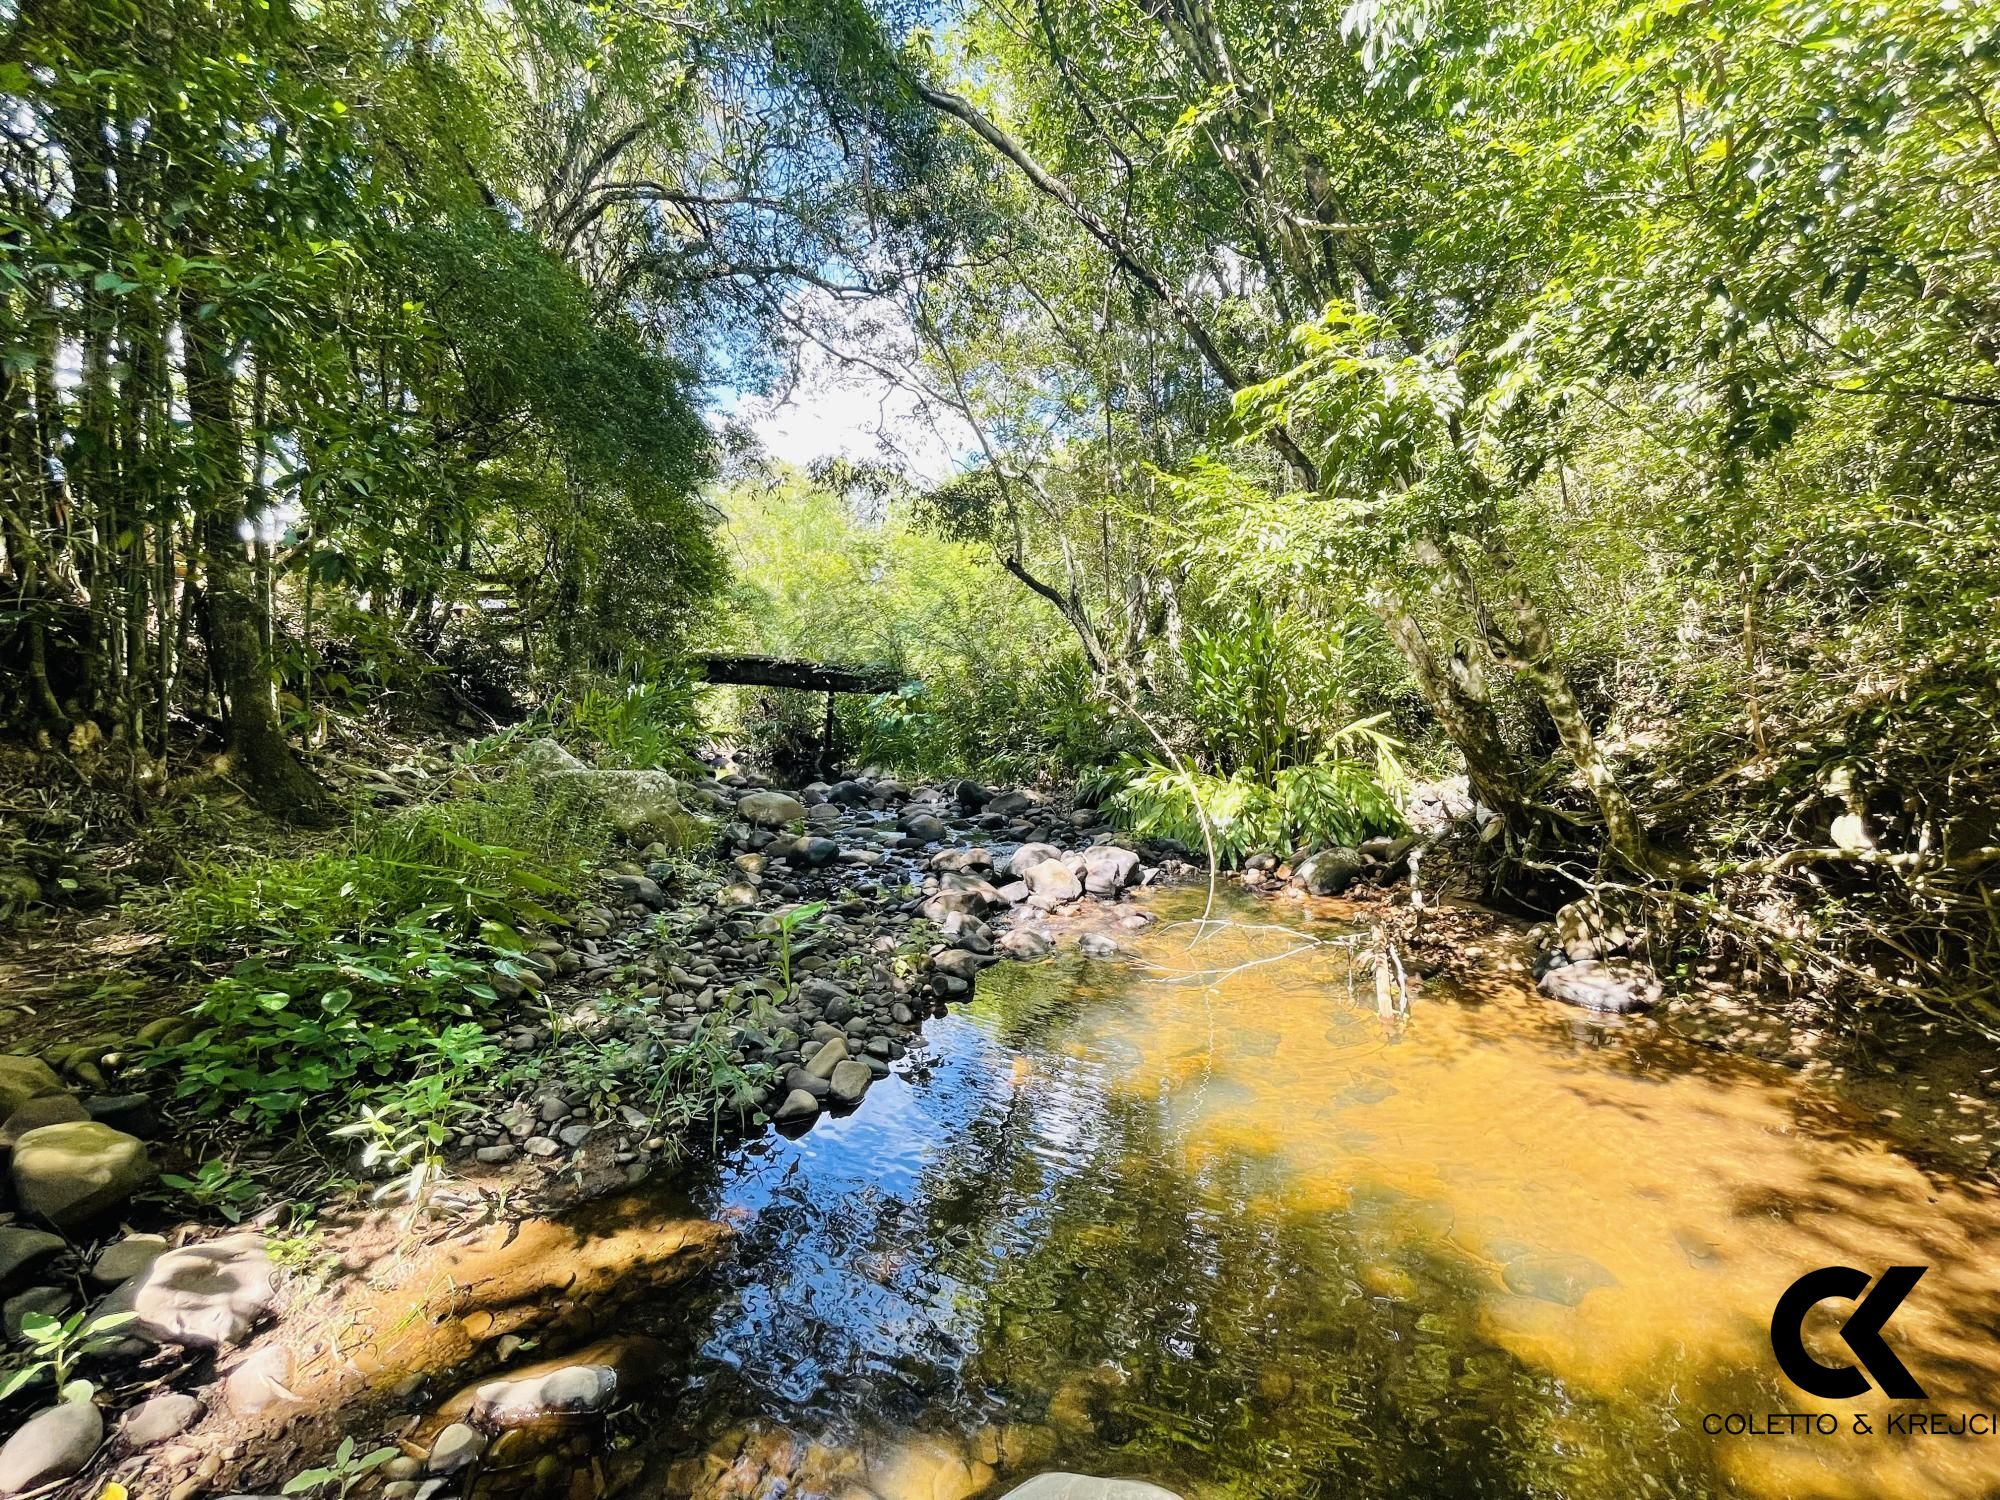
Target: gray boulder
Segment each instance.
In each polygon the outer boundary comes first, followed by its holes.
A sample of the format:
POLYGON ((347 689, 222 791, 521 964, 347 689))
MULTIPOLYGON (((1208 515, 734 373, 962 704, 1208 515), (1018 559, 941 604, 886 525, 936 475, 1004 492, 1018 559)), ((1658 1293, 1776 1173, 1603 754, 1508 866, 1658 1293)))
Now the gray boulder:
POLYGON ((1085 893, 1082 879, 1060 860, 1050 858, 1025 871, 1022 877, 1031 891, 1030 904, 1043 909, 1049 909, 1078 899, 1085 893))
POLYGON ((426 1472, 436 1475, 451 1474, 469 1466, 486 1450, 487 1438, 466 1423, 456 1422, 444 1428, 433 1442, 425 1462, 426 1472))
POLYGON ((1139 857, 1132 851, 1109 844, 1093 846, 1083 852, 1085 867, 1084 884, 1087 892, 1096 896, 1113 895, 1132 884, 1138 875, 1139 857))
POLYGON ((118 1433, 125 1445, 134 1450, 145 1449, 179 1436, 199 1418, 203 1409, 201 1401, 193 1395, 179 1392, 162 1392, 127 1410, 119 1424, 118 1433))
POLYGON ((44 1126, 25 1133, 15 1145, 12 1166, 13 1183, 22 1207, 62 1229, 76 1228, 120 1206, 153 1180, 156 1170, 141 1140, 94 1121, 72 1121, 44 1126))
POLYGON ((810 836, 798 840, 788 857, 794 862, 817 868, 831 864, 840 857, 840 845, 833 839, 817 836, 810 836))
POLYGON ((736 804, 736 817, 751 825, 775 830, 805 819, 808 811, 799 800, 785 793, 772 791, 755 791, 745 795, 736 804))
POLYGON ((566 1365, 540 1374, 512 1380, 490 1382, 475 1389, 472 1416, 485 1425, 502 1428, 529 1426, 548 1417, 600 1411, 611 1404, 619 1385, 618 1371, 607 1364, 566 1365))
POLYGON ((271 1267, 261 1236, 245 1232, 169 1251, 112 1291, 100 1307, 101 1313, 132 1312, 135 1316, 127 1331, 156 1343, 202 1348, 226 1348, 239 1343, 276 1302, 271 1267))
POLYGON ((1341 894, 1361 875, 1366 863, 1359 850, 1336 845, 1311 855, 1296 867, 1293 880, 1313 895, 1332 896, 1341 894))
POLYGON ((89 1268, 92 1279, 104 1285, 115 1286, 148 1270, 169 1248, 168 1242, 162 1234, 130 1234, 105 1248, 89 1268))
POLYGON ((1028 794, 1017 789, 1010 789, 996 794, 989 798, 984 807, 985 812, 1007 816, 1013 816, 1025 811, 1034 804, 1034 799, 1028 794))
MULTIPOLYGON (((792 1088, 771 1118, 780 1125, 813 1119, 819 1113, 820 1105, 815 1093, 803 1087, 792 1088)), ((836 1075, 841 1067, 854 1066, 850 1063, 843 1062, 835 1066, 836 1075)))
POLYGON ((1182 1500, 1175 1492, 1138 1480, 1101 1478, 1068 1472, 1054 1471, 1038 1475, 1006 1492, 1001 1500, 1182 1500))
POLYGON ((1019 927, 1010 930, 997 941, 996 950, 1007 957, 1019 960, 1031 960, 1043 957, 1053 950, 1053 942, 1045 932, 1031 927, 1019 927))
POLYGON ((104 1438, 103 1417, 89 1400, 63 1401, 27 1420, 0 1448, 0 1495, 13 1496, 70 1478, 85 1467, 104 1438))
POLYGON ((874 1077, 866 1063, 854 1060, 843 1060, 834 1067, 830 1078, 832 1100, 849 1106, 860 1103, 874 1077))
POLYGON ((1061 851, 1051 844, 1036 842, 1021 844, 1008 858, 1001 872, 1016 880, 1022 879, 1029 870, 1046 861, 1060 859, 1061 851))
POLYGON ((0 1227, 0 1288, 15 1280, 30 1275, 66 1249, 66 1241, 59 1236, 42 1231, 14 1226, 0 1227))
POLYGON ((1561 1002, 1597 1012, 1623 1014, 1644 1011, 1659 1002, 1663 984, 1649 967, 1629 959, 1587 960, 1550 969, 1539 979, 1538 988, 1543 995, 1561 1002))
POLYGON ((944 823, 937 817, 925 812, 906 813, 899 823, 900 828, 913 840, 919 843, 937 843, 947 837, 948 831, 944 823))

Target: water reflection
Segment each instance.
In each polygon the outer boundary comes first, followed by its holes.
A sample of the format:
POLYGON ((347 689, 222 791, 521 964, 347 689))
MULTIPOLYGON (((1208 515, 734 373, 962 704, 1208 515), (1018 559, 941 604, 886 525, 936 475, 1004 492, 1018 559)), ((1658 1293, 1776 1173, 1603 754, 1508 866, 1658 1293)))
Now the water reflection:
MULTIPOLYGON (((1144 1476, 1194 1496, 1986 1495, 2000 1488, 2000 1440, 1724 1439, 1700 1431, 1704 1412, 1815 1409, 1776 1378, 1764 1332, 1772 1304, 1796 1274, 1823 1263, 1931 1265, 1892 1333, 1937 1409, 1994 1406, 1996 1273, 1985 1250, 1999 1214, 1984 1192, 1917 1169, 1839 1101, 1782 1072, 1663 1039, 1652 1023, 1583 1024, 1508 981, 1421 1001, 1406 1025, 1377 1015, 1372 987, 1353 984, 1346 951, 1276 930, 1160 928, 1126 962, 1061 961, 989 971, 973 1008, 933 1023, 904 1076, 798 1141, 758 1141, 697 1185, 698 1205, 739 1227, 738 1255, 699 1303, 663 1303, 651 1331, 685 1341, 673 1375, 625 1423, 650 1465, 644 1493, 879 1495, 956 1500, 1048 1466, 1144 1476)), ((1873 1398, 1840 1405, 1844 1430, 1854 1411, 1887 1414, 1873 1398)))

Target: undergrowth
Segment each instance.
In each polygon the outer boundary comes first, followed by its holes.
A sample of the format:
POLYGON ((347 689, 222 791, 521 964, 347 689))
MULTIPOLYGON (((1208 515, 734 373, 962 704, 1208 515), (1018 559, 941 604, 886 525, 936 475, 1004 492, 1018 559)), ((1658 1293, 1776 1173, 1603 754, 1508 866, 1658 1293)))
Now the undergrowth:
POLYGON ((491 1085, 501 1052, 485 1026, 501 999, 496 983, 536 983, 523 928, 552 920, 580 895, 609 838, 602 816, 586 803, 517 778, 475 787, 462 796, 393 815, 363 818, 337 844, 312 854, 202 870, 166 909, 169 939, 189 953, 238 955, 229 972, 209 982, 188 1018, 149 1061, 174 1083, 174 1097, 197 1116, 226 1118, 268 1135, 312 1121, 359 1119, 373 1165, 392 1163, 422 1181, 475 1079, 491 1085))
POLYGON ((1269 784, 1243 769, 1226 776, 1150 763, 1128 762, 1104 805, 1114 824, 1141 837, 1170 839, 1198 852, 1212 836, 1216 862, 1232 868, 1260 851, 1284 855, 1304 847, 1351 846, 1372 835, 1398 832, 1404 827, 1394 801, 1371 766, 1357 760, 1334 759, 1280 770, 1269 784))

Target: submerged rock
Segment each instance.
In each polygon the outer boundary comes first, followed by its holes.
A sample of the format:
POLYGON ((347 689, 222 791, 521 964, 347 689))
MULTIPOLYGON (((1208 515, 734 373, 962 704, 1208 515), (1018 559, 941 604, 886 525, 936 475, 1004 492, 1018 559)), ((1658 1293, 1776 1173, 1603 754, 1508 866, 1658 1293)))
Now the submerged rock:
POLYGON ((1517 1257, 1504 1267, 1503 1279, 1509 1290, 1521 1295, 1569 1307, 1578 1306, 1592 1290, 1619 1285, 1616 1276, 1597 1262, 1581 1255, 1532 1253, 1517 1257))
POLYGON ((572 1364, 517 1379, 491 1382, 479 1386, 475 1391, 472 1413, 475 1419, 493 1427, 506 1428, 527 1426, 548 1418, 597 1412, 610 1405, 620 1383, 617 1369, 605 1364, 572 1364))
POLYGON ((1586 960, 1547 970, 1537 984, 1541 993, 1563 1003, 1604 1013, 1623 1014, 1646 1010, 1658 1002, 1662 993, 1662 983, 1650 968, 1633 960, 1586 960))

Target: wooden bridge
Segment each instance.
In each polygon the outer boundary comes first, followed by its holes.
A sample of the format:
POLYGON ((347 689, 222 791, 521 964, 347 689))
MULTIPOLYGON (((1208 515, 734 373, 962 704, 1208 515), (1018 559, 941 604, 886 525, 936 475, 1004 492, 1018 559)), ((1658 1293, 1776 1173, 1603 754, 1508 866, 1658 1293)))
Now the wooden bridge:
POLYGON ((709 683, 782 688, 826 693, 826 703, 817 756, 819 775, 829 777, 837 771, 835 699, 839 693, 887 693, 900 687, 906 678, 898 669, 884 665, 847 665, 817 662, 805 659, 742 655, 701 654, 691 657, 691 664, 709 683))
POLYGON ((696 654, 690 661, 708 683, 774 687, 829 693, 877 693, 896 690, 904 680, 903 673, 887 665, 848 665, 818 662, 804 659, 746 655, 696 654))

